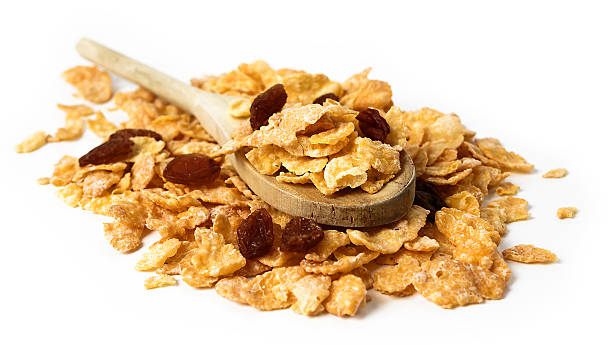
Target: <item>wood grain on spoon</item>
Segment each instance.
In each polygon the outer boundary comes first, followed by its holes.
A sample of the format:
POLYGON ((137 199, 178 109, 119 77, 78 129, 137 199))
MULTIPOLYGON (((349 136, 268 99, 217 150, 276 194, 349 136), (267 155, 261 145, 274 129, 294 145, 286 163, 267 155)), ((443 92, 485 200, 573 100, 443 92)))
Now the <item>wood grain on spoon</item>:
MULTIPOLYGON (((357 189, 338 192, 331 196, 324 196, 312 185, 304 185, 281 183, 272 176, 263 175, 257 172, 241 151, 227 157, 240 176, 251 189, 255 193, 270 205, 293 216, 300 216, 313 219, 319 223, 344 227, 366 227, 386 224, 401 218, 409 209, 414 199, 415 179, 414 165, 409 157, 402 151, 401 158, 402 171, 376 194, 369 194, 357 189)), ((81 39, 77 45, 77 50, 81 56, 139 85, 171 103, 195 115, 206 130, 222 145, 228 141, 233 130, 245 120, 234 118, 228 115, 228 104, 236 98, 203 91, 173 78, 88 39, 81 39)))

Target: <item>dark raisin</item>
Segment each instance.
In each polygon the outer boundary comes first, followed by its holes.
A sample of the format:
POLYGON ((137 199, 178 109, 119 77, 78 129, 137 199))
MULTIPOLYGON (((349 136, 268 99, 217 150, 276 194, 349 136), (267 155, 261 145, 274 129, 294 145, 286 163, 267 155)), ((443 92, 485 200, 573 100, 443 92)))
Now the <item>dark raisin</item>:
POLYGON ((297 217, 292 219, 286 226, 282 235, 280 247, 281 251, 298 252, 305 252, 307 251, 319 243, 323 238, 323 229, 313 220, 301 217, 297 217))
POLYGON ((379 140, 383 143, 390 131, 390 127, 384 118, 379 114, 378 110, 372 108, 368 108, 359 112, 357 119, 359 122, 359 127, 365 136, 373 140, 379 140))
POLYGON ((128 139, 132 137, 143 136, 147 136, 155 139, 159 141, 162 141, 162 136, 156 132, 151 130, 141 129, 134 129, 128 128, 130 129, 122 129, 118 130, 112 134, 109 138, 110 141, 115 139, 122 138, 128 139))
POLYGON ((287 98, 287 94, 282 84, 276 84, 257 96, 253 101, 250 110, 250 123, 253 130, 257 130, 262 126, 267 125, 269 117, 282 109, 286 102, 287 98))
POLYGON ((237 236, 238 246, 241 253, 245 258, 250 259, 262 256, 268 253, 272 246, 274 238, 273 231, 273 224, 272 219, 267 210, 262 208, 254 211, 248 217, 242 221, 237 230, 237 236))
POLYGON ((197 186, 210 183, 218 177, 220 172, 220 164, 211 158, 203 154, 193 153, 195 154, 187 154, 176 156, 173 160, 169 162, 163 172, 163 175, 165 179, 171 182, 192 186, 197 186))
POLYGON ((417 181, 416 186, 415 196, 413 204, 420 206, 430 211, 427 217, 427 221, 434 222, 435 220, 435 213, 442 208, 447 206, 443 200, 439 195, 435 187, 425 182, 417 181))
POLYGON ((90 151, 86 154, 79 158, 79 165, 82 167, 91 164, 96 165, 114 163, 128 158, 132 152, 133 142, 128 139, 122 138, 110 140, 101 144, 90 151))
POLYGON ((326 99, 331 99, 335 101, 339 101, 339 97, 337 96, 333 93, 328 93, 323 95, 322 95, 315 99, 312 103, 315 104, 323 105, 326 99))

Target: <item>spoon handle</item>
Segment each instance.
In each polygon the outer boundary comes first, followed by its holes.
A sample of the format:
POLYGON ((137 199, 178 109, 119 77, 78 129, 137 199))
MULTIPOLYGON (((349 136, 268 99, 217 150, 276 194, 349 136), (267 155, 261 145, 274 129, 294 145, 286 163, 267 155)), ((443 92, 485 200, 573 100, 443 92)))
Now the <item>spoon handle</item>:
POLYGON ((154 93, 167 101, 196 116, 204 128, 222 145, 229 140, 232 130, 240 124, 240 120, 232 119, 227 113, 229 102, 234 98, 220 95, 200 90, 115 51, 87 38, 82 38, 77 44, 76 49, 81 56, 124 78, 129 80, 154 93))

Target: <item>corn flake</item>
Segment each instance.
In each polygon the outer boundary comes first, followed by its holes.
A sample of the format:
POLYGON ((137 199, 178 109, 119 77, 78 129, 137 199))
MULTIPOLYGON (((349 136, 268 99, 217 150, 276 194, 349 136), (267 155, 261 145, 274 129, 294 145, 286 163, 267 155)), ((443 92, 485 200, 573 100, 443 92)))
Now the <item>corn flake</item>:
POLYGON ((199 248, 190 259, 195 270, 207 276, 216 277, 227 275, 235 272, 246 264, 246 260, 232 244, 226 244, 222 235, 205 228, 197 228, 195 233, 199 248))
POLYGON ((458 183, 467 177, 472 173, 472 169, 467 169, 462 171, 456 172, 444 177, 436 177, 434 176, 426 177, 426 181, 436 185, 454 185, 458 183))
POLYGON ((318 274, 331 275, 339 273, 346 273, 375 259, 380 254, 362 247, 343 247, 336 250, 334 254, 337 260, 335 261, 327 260, 320 262, 313 261, 305 259, 301 261, 300 265, 306 272, 318 274))
POLYGON ((392 254, 385 254, 378 257, 375 261, 376 264, 383 265, 393 265, 398 264, 401 258, 407 255, 416 259, 421 263, 429 261, 431 257, 434 253, 432 252, 422 252, 407 250, 403 248, 397 252, 392 254))
POLYGON ((341 151, 344 147, 348 145, 352 139, 358 135, 354 132, 348 136, 339 140, 339 141, 333 144, 313 144, 309 141, 309 137, 302 135, 297 135, 297 142, 284 147, 289 153, 295 156, 303 156, 315 158, 320 158, 333 155, 341 151))
POLYGON ((309 137, 309 142, 312 144, 328 144, 332 145, 337 143, 348 136, 353 133, 355 129, 355 125, 351 122, 342 122, 335 127, 331 129, 315 134, 309 137))
POLYGON ((209 288, 214 286, 221 278, 219 277, 211 277, 201 273, 196 270, 191 266, 185 265, 181 270, 181 274, 184 282, 192 287, 197 288, 209 288))
POLYGON ((179 237, 182 238, 185 234, 185 228, 181 226, 178 222, 175 222, 174 215, 168 211, 163 211, 157 210, 161 215, 154 214, 150 214, 146 221, 146 227, 151 230, 158 232, 162 239, 167 239, 175 237, 179 237))
POLYGON ((155 159, 153 155, 149 152, 143 152, 136 157, 131 172, 132 175, 131 184, 133 190, 136 191, 146 188, 153 178, 155 174, 155 159))
POLYGON ((372 168, 383 174, 391 175, 400 171, 399 153, 389 145, 373 141, 368 138, 356 137, 350 145, 340 154, 331 159, 327 164, 324 171, 324 176, 327 188, 331 189, 348 187, 355 188, 365 183, 368 178, 368 170, 372 168))
POLYGON ((73 208, 79 206, 81 199, 83 195, 83 189, 75 183, 70 183, 65 185, 62 189, 58 190, 57 195, 69 206, 73 208))
POLYGON ((511 197, 503 197, 489 203, 485 208, 494 208, 499 210, 500 218, 504 223, 509 223, 522 220, 528 219, 530 215, 527 210, 527 201, 523 199, 519 198, 511 197))
POLYGON ((172 152, 176 155, 197 153, 204 154, 210 157, 215 157, 219 156, 221 151, 221 147, 217 144, 206 141, 191 140, 178 147, 173 149, 172 152))
POLYGON ((365 301, 367 291, 363 282, 359 277, 349 274, 347 274, 332 282, 330 293, 328 298, 324 303, 325 310, 337 316, 351 316, 355 315, 358 309, 365 301))
POLYGON ((469 267, 472 272, 474 276, 474 281, 480 295, 486 299, 501 299, 505 293, 506 282, 503 278, 496 274, 488 270, 482 268, 478 266, 469 265, 469 267))
POLYGON ((480 210, 480 217, 488 222, 495 230, 497 232, 502 236, 506 233, 507 229, 506 223, 502 219, 501 211, 497 208, 485 207, 480 210))
POLYGON ((333 188, 328 187, 323 172, 318 172, 320 173, 312 173, 308 174, 309 177, 311 181, 314 185, 322 194, 326 195, 330 195, 338 191, 340 188, 337 187, 333 188))
POLYGON ((235 277, 223 278, 216 283, 215 287, 215 291, 221 296, 232 301, 243 304, 248 304, 247 297, 246 297, 249 292, 250 280, 244 277, 240 276, 235 277))
POLYGON ((143 229, 132 227, 119 223, 104 223, 104 229, 105 235, 113 248, 120 252, 125 253, 130 252, 140 247, 142 237, 143 229))
POLYGON ((273 268, 263 264, 255 260, 248 260, 247 258, 246 265, 241 268, 232 274, 235 276, 248 277, 253 277, 269 271, 273 268))
POLYGON ((148 271, 156 269, 162 267, 166 260, 170 257, 174 256, 177 252, 182 243, 178 239, 172 238, 167 240, 153 244, 143 256, 136 264, 135 269, 139 271, 148 271))
POLYGON ((464 156, 470 156, 481 162, 485 165, 491 167, 498 168, 501 166, 494 160, 486 157, 480 148, 476 145, 469 141, 464 141, 458 149, 459 153, 464 156))
POLYGON ((88 128, 97 136, 103 139, 107 138, 116 131, 118 130, 118 127, 107 119, 101 111, 96 111, 94 119, 87 119, 86 122, 88 128))
POLYGON ((445 176, 449 174, 453 173, 457 171, 461 165, 461 161, 457 160, 452 161, 444 161, 438 162, 425 168, 424 173, 430 176, 445 176))
POLYGON ((307 275, 295 282, 291 288, 291 292, 295 297, 297 301, 291 306, 292 310, 297 313, 310 316, 320 314, 324 309, 322 304, 326 298, 330 295, 331 279, 329 276, 317 275, 307 275))
POLYGON ((281 79, 288 96, 287 103, 292 104, 298 103, 305 104, 311 104, 318 96, 329 93, 340 95, 342 91, 342 86, 337 82, 332 81, 326 76, 322 74, 310 74, 305 72, 288 69, 281 69, 277 71, 277 73, 281 79))
POLYGON ((343 247, 349 244, 350 242, 349 236, 345 233, 339 231, 333 230, 325 230, 323 234, 324 234, 323 239, 305 255, 305 259, 312 261, 319 262, 325 261, 337 248, 343 247))
POLYGON ((340 116, 346 113, 357 116, 355 113, 339 105, 334 104, 323 106, 315 104, 286 108, 280 112, 273 115, 268 119, 269 125, 264 126, 242 139, 234 149, 244 146, 260 147, 267 144, 272 144, 289 150, 297 145, 299 147, 297 133, 303 131, 310 125, 316 123, 319 119, 325 115, 334 116, 340 116))
POLYGON ((150 277, 145 280, 144 285, 146 289, 152 289, 164 287, 177 285, 176 281, 173 277, 169 275, 161 274, 162 275, 158 275, 150 277))
POLYGON ((76 88, 82 97, 94 103, 103 103, 109 100, 112 96, 111 79, 109 74, 101 71, 96 66, 77 66, 63 72, 62 76, 64 80, 76 88))
POLYGON ((557 216, 559 219, 574 218, 577 213, 578 213, 578 209, 575 207, 562 207, 557 210, 557 216))
POLYGON ((297 281, 298 281, 307 274, 300 266, 294 266, 292 267, 279 267, 256 277, 250 282, 246 296, 246 300, 248 304, 260 310, 271 310, 288 308, 296 302, 296 298, 291 291, 297 281))
MULTIPOLYGON (((386 138, 386 142, 394 146, 398 145, 405 149, 407 149, 415 144, 413 139, 415 139, 411 132, 411 123, 407 120, 407 115, 398 108, 393 106, 386 113, 382 112, 381 114, 390 126, 390 131, 386 138), (408 139, 412 139, 409 145, 408 139)), ((420 138, 416 144, 416 145, 420 144, 420 138)))
POLYGON ((549 171, 542 175, 543 178, 561 178, 567 176, 568 172, 567 169, 561 168, 557 168, 559 169, 553 169, 549 171))
POLYGON ((503 251, 503 255, 506 259, 518 262, 525 263, 550 263, 558 261, 557 256, 553 253, 547 250, 530 245, 521 244, 507 249, 503 251))
POLYGON ((198 249, 196 241, 181 241, 178 249, 176 254, 166 259, 164 263, 161 267, 155 271, 160 274, 177 275, 181 273, 180 262, 187 256, 193 254, 194 251, 198 249))
POLYGON ((485 156, 499 163, 503 168, 528 171, 533 169, 533 165, 528 163, 523 157, 513 152, 508 152, 497 139, 491 138, 484 138, 476 141, 477 146, 481 149, 485 156))
POLYGON ((139 202, 124 200, 116 203, 109 207, 109 215, 116 219, 115 223, 105 223, 104 226, 105 235, 112 247, 121 252, 129 252, 134 250, 140 246, 145 227, 145 223, 147 215, 145 209, 139 202))
POLYGON ((510 182, 502 182, 496 189, 496 193, 500 196, 504 196, 515 195, 519 192, 520 187, 510 182))
POLYGON ((296 175, 292 173, 281 172, 278 176, 275 177, 277 181, 281 182, 297 184, 307 184, 312 182, 311 180, 310 173, 306 173, 302 175, 296 175))
POLYGON ((66 113, 65 122, 65 126, 57 130, 55 135, 48 137, 48 142, 56 142, 74 140, 80 138, 84 132, 83 117, 94 113, 93 109, 85 105, 77 105, 69 106, 58 104, 58 108, 66 113))
POLYGON ((499 235, 489 223, 474 215, 455 209, 443 208, 436 213, 436 225, 438 230, 445 235, 455 247, 454 252, 454 257, 460 261, 486 268, 492 267, 494 257, 498 255, 496 243, 499 243, 499 235))
POLYGON ((416 274, 413 282, 414 286, 419 293, 434 303, 444 308, 451 308, 476 303, 481 303, 483 299, 474 283, 473 273, 461 262, 445 257, 440 257, 427 262, 422 265, 423 270, 420 274, 416 274))
POLYGON ((380 269, 374 273, 374 289, 382 293, 403 296, 414 294, 414 289, 412 285, 415 275, 421 272, 420 261, 408 254, 405 253, 398 258, 398 263, 393 266, 387 266, 380 269))
POLYGON ((403 218, 389 226, 384 226, 377 229, 370 229, 366 231, 352 230, 347 230, 347 234, 354 245, 362 245, 373 251, 383 254, 389 254, 397 252, 405 242, 415 239, 418 235, 418 231, 425 225, 429 211, 419 206, 413 205, 410 210, 403 218))
MULTIPOLYGON (((152 189, 146 189, 142 191, 142 194, 146 199, 163 208, 177 212, 182 212, 186 211, 189 207, 196 206, 201 206, 201 203, 197 200, 197 196, 190 194, 182 195, 178 195, 172 192, 166 190, 152 189)), ((197 195, 199 193, 192 193, 197 195)))
POLYGON ((341 103, 349 108, 360 111, 371 107, 387 111, 393 104, 391 99, 392 93, 390 85, 383 81, 367 79, 367 77, 372 68, 368 68, 360 73, 353 75, 343 83, 343 87, 347 93, 341 99, 341 103))
POLYGON ((476 216, 480 216, 480 205, 478 201, 474 195, 466 191, 462 191, 445 198, 445 202, 448 207, 453 208, 467 212, 476 216))
POLYGON ((27 153, 35 151, 47 143, 47 136, 46 132, 39 131, 34 133, 28 137, 23 141, 15 147, 15 153, 27 153))
POLYGON ((149 153, 154 155, 162 151, 165 146, 165 142, 156 140, 154 138, 146 136, 140 137, 131 137, 130 139, 134 144, 132 152, 132 158, 128 159, 128 161, 133 162, 137 156, 143 153, 149 153))
POLYGON ((250 107, 252 103, 252 98, 238 98, 229 102, 229 107, 228 112, 230 116, 238 118, 250 117, 250 107))
POLYGON ((101 170, 97 170, 89 174, 84 178, 82 188, 84 196, 95 197, 102 196, 103 194, 120 181, 122 176, 122 172, 112 172, 101 170))
MULTIPOLYGON (((190 206, 185 212, 179 213, 176 217, 181 226, 187 229, 193 229, 198 226, 207 221, 210 217, 210 213, 208 209, 204 207, 196 206, 190 206)), ((213 224, 213 230, 215 230, 215 226, 213 224)))
POLYGON ((436 250, 440 248, 440 244, 435 239, 424 236, 420 236, 404 243, 404 248, 411 251, 426 252, 436 250))
POLYGON ((369 169, 367 172, 367 180, 359 187, 364 191, 368 193, 373 194, 377 192, 383 188, 384 184, 391 180, 391 179, 395 177, 395 174, 383 174, 374 169, 369 169))

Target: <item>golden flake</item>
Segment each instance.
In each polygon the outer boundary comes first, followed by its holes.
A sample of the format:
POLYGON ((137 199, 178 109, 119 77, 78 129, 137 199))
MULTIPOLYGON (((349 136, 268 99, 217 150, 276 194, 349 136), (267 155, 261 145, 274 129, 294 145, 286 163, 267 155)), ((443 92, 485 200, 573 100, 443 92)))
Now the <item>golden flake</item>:
POLYGON ((553 253, 547 250, 530 245, 521 244, 507 249, 503 251, 503 255, 506 259, 518 262, 525 263, 550 263, 558 261, 557 256, 553 253))

